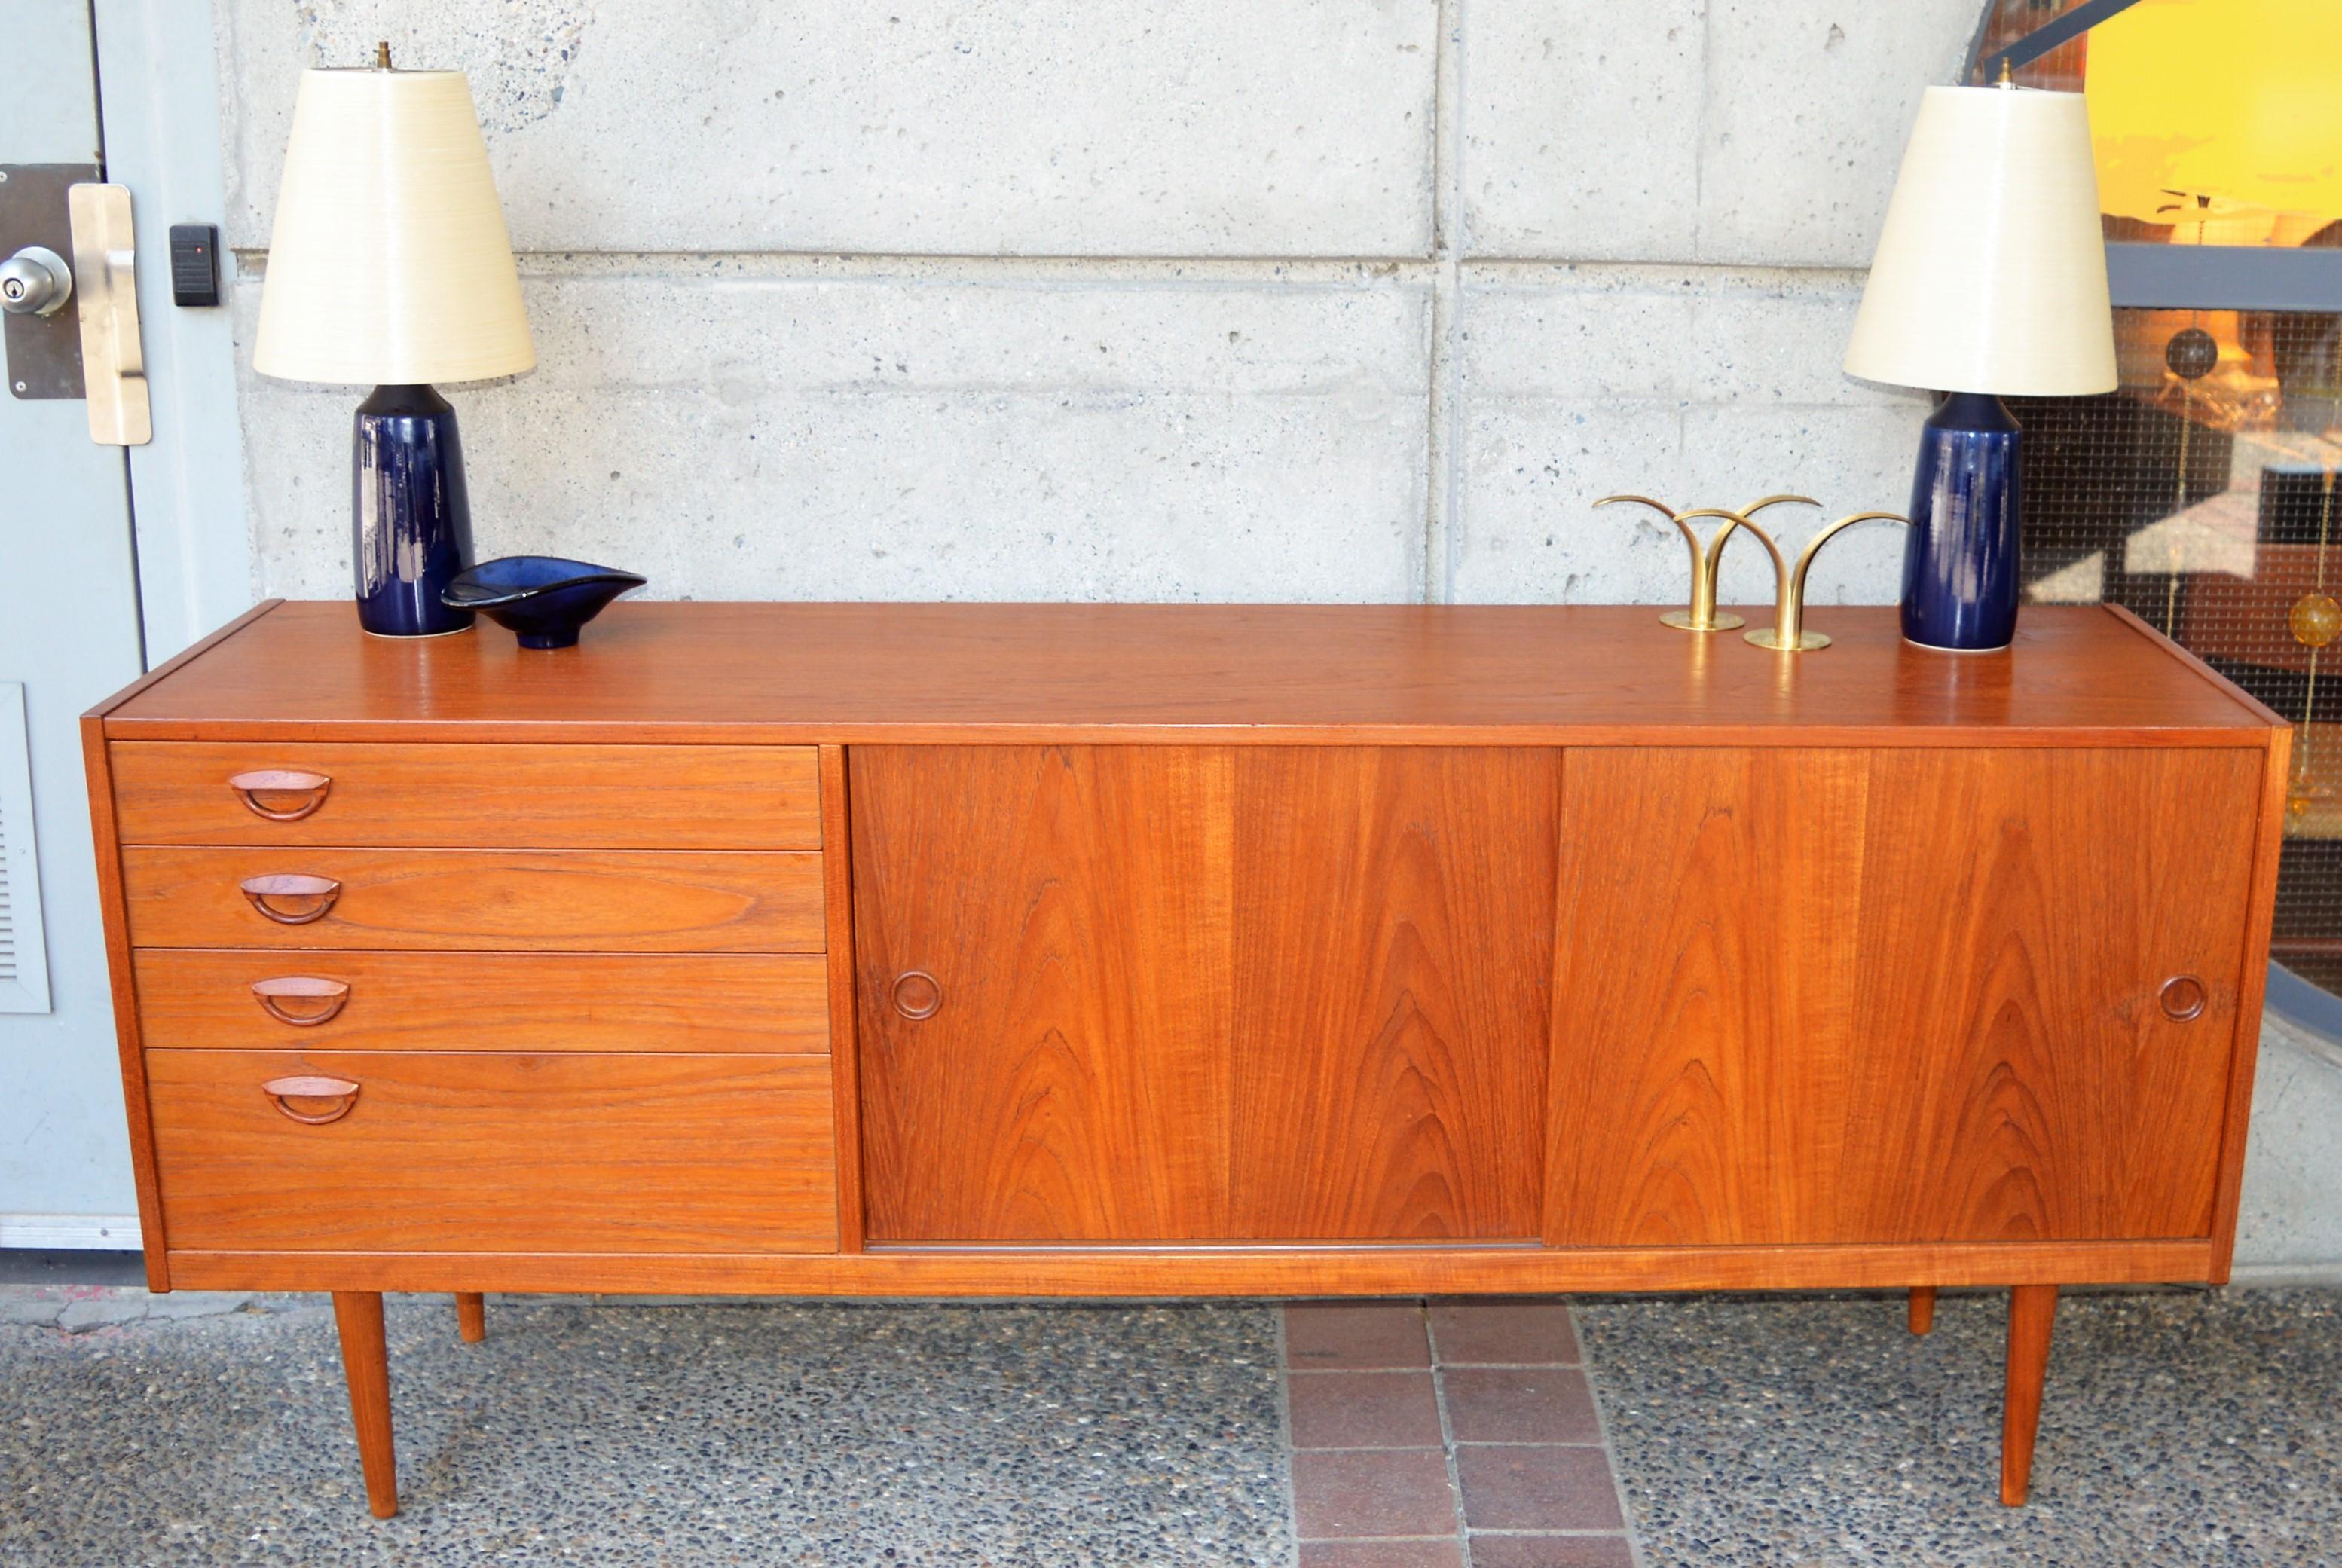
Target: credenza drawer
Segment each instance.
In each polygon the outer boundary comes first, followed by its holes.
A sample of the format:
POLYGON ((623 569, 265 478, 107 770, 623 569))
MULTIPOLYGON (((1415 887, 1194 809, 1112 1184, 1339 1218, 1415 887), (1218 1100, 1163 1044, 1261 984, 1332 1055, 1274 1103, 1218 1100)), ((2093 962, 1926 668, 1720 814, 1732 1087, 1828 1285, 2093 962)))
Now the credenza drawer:
POLYGON ((109 749, 120 837, 124 844, 651 849, 817 849, 820 845, 817 752, 809 747, 554 744, 367 744, 116 742, 109 749))
POLYGON ((141 947, 260 946, 275 948, 671 952, 820 952, 824 945, 824 895, 818 854, 780 852, 541 852, 134 847, 122 851, 122 867, 131 942, 141 947))
POLYGON ((836 1149, 827 1059, 765 1055, 154 1051, 145 1056, 165 1230, 173 1250, 624 1253, 820 1252, 836 1248, 836 1149))
POLYGON ((355 1051, 823 1053, 830 1049, 826 960, 820 955, 707 955, 348 952, 291 956, 282 952, 144 949, 133 955, 144 1042, 149 1049, 273 1047, 355 1051))

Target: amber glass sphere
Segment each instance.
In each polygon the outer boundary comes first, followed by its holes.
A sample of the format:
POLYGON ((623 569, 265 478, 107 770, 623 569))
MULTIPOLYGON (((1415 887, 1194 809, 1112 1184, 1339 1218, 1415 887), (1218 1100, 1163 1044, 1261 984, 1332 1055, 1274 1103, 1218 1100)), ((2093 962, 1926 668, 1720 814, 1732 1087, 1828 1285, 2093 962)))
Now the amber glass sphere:
POLYGON ((2333 643, 2342 633, 2342 605, 2331 595, 2317 591, 2302 595, 2292 606, 2288 615, 2289 630, 2297 642, 2312 649, 2320 649, 2333 643))

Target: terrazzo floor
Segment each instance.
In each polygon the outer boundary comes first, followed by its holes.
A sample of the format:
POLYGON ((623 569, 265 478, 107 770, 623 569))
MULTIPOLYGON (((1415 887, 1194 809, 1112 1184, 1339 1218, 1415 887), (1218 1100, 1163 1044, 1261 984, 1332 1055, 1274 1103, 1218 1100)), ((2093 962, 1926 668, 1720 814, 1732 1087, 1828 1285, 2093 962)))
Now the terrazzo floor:
POLYGON ((1931 1335, 1910 1336, 1898 1302, 1876 1297, 1579 1300, 1572 1304, 1647 1568, 1771 1568, 1789 1564, 2036 1564, 2067 1568, 2179 1568, 2197 1564, 2326 1568, 2342 1563, 2342 1292, 2227 1291, 2067 1294, 2058 1311, 2028 1505, 2007 1510, 1996 1501, 2006 1293, 1942 1296, 1931 1335))
POLYGON ((630 1310, 569 1301, 492 1298, 486 1343, 463 1345, 445 1297, 390 1297, 392 1371, 404 1512, 389 1523, 366 1516, 329 1312, 319 1297, 209 1298, 51 1283, 0 1286, 0 1563, 8 1568, 127 1568, 139 1564, 967 1564, 1544 1568, 1626 1560, 1645 1568, 1812 1564, 2342 1565, 2342 1292, 2072 1294, 2061 1304, 2030 1506, 2005 1511, 1995 1501, 2004 1297, 1947 1293, 1927 1339, 1907 1334, 1898 1297, 1591 1298, 1511 1313, 1507 1339, 1463 1342, 1440 1305, 1346 1309, 1251 1303, 1153 1305, 696 1304, 630 1310), (1568 1463, 1584 1524, 1476 1515, 1474 1461, 1568 1463), (1422 1507, 1422 1523, 1327 1527, 1328 1507, 1383 1509, 1422 1507), (1419 1500, 1372 1491, 1421 1471, 1419 1500), (1589 1373, 1599 1428, 1576 1412, 1589 1373), (1343 1493, 1306 1473, 1344 1466, 1343 1493))
MULTIPOLYGON (((1282 1443, 1276 1313, 1260 1307, 803 1306, 778 1304, 645 1309, 492 1302, 485 1343, 460 1343, 447 1297, 391 1297, 387 1314, 402 1513, 381 1523, 366 1514, 330 1312, 315 1298, 267 1297, 221 1314, 85 1327, 0 1326, 0 1564, 12 1568, 131 1568, 135 1564, 657 1564, 921 1565, 1289 1564, 1294 1553, 1282 1443)), ((126 1303, 92 1294, 84 1322, 126 1303)))

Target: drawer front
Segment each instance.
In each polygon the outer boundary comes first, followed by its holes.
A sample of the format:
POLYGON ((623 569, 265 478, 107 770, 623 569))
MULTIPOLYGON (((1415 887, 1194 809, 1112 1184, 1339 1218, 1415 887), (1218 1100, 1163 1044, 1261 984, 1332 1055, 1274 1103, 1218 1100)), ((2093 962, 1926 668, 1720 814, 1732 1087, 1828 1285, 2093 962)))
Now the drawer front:
POLYGON ((121 854, 131 940, 135 946, 741 953, 822 951, 824 904, 819 854, 790 853, 528 852, 135 847, 121 854))
POLYGON ((174 1250, 657 1253, 823 1252, 837 1247, 834 1129, 826 1058, 742 1055, 158 1051, 147 1054, 147 1074, 165 1226, 174 1250))
POLYGON ((341 953, 290 958, 282 952, 145 949, 133 955, 145 1045, 162 1050, 265 1047, 348 1051, 647 1052, 816 1054, 830 1049, 826 958, 816 955, 721 955, 341 953))
POLYGON ((126 844, 649 849, 817 849, 820 845, 817 753, 809 747, 510 744, 356 744, 122 742, 109 747, 121 841, 126 844))

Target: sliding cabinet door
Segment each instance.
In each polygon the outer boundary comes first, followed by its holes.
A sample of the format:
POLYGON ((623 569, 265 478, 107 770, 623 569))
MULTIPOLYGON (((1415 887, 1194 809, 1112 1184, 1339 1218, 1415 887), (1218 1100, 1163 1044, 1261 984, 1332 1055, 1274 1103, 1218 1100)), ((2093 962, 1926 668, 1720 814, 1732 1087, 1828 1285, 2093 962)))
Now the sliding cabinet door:
POLYGON ((1229 1232, 1228 1153, 1232 1123, 1229 831, 1233 763, 1226 752, 1176 747, 853 747, 850 757, 866 1235, 875 1240, 1027 1241, 1219 1238, 1229 1232))
POLYGON ((1564 819, 1546 1229, 1553 1243, 1638 1245, 2187 1237, 2208 1234, 2232 1051, 2262 754, 2256 750, 1845 750, 1689 748, 1573 752, 1564 819))
POLYGON ((1854 1065, 1860 1053, 1847 1004, 1854 986, 1867 767, 1864 754, 1763 749, 1576 750, 1569 754, 1562 841, 1548 1159, 1547 1239, 1556 1244, 1695 1244, 1816 1239, 1835 1229, 1854 1065))
POLYGON ((1275 1241, 1534 1238, 1539 1222, 1559 754, 1551 751, 1253 747, 856 747, 850 754, 867 1233, 875 1242, 1275 1241))
POLYGON ((1545 1072, 1560 778, 1559 754, 1536 750, 1252 748, 1237 758, 1233 1209, 1238 1235, 1302 1239, 1409 1240, 1535 1238, 1541 1207, 1545 1072))

